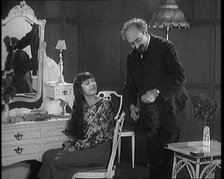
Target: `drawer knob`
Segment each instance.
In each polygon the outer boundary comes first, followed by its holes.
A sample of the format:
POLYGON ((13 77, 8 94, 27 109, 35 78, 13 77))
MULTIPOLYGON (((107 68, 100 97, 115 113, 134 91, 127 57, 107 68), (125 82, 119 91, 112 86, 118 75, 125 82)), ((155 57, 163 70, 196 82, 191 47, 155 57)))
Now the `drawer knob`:
POLYGON ((23 150, 23 148, 19 147, 15 148, 17 149, 13 149, 15 150, 17 154, 21 154, 23 150))
POLYGON ((67 95, 68 93, 68 91, 66 90, 64 90, 62 91, 63 95, 67 95))
POLYGON ((17 140, 21 140, 23 135, 23 134, 18 133, 15 135, 14 136, 17 140))

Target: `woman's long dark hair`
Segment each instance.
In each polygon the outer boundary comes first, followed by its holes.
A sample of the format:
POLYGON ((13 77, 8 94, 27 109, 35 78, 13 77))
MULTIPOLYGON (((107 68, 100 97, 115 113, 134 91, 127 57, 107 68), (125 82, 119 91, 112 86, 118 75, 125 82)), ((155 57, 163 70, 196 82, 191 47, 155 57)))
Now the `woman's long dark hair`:
POLYGON ((86 101, 84 97, 81 85, 82 85, 83 81, 88 80, 86 79, 94 78, 94 77, 91 73, 87 72, 83 72, 81 73, 80 73, 74 78, 73 83, 73 91, 75 98, 73 105, 72 111, 72 115, 71 119, 67 122, 68 135, 73 137, 77 139, 83 139, 84 137, 83 125, 84 109, 84 105, 86 102, 86 101))

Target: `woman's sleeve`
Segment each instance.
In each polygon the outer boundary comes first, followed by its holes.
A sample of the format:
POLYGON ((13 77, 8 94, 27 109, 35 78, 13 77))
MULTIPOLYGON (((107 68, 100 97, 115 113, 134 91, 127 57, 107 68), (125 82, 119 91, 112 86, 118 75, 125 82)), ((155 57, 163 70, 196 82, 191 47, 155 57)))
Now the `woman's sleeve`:
POLYGON ((95 120, 94 121, 95 124, 94 127, 87 131, 86 136, 85 134, 86 138, 83 140, 78 140, 77 142, 73 143, 73 146, 75 150, 79 150, 83 149, 88 148, 96 144, 107 142, 112 140, 113 138, 113 133, 115 124, 114 115, 114 109, 112 104, 110 101, 103 103, 99 110, 96 113, 95 117, 99 119, 95 120))

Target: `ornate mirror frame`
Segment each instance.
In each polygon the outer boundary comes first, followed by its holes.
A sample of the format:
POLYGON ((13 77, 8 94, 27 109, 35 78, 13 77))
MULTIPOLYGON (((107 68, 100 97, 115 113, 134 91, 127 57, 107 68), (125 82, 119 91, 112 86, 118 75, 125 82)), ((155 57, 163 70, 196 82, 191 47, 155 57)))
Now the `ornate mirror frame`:
MULTIPOLYGON (((26 93, 20 93, 15 96, 11 101, 10 99, 10 103, 15 102, 21 101, 22 102, 34 102, 38 101, 41 97, 42 96, 43 80, 43 68, 45 53, 46 43, 44 40, 44 30, 46 21, 45 19, 41 20, 38 20, 35 16, 33 9, 28 6, 25 1, 21 1, 19 5, 14 6, 9 12, 7 17, 4 19, 2 19, 2 28, 8 24, 9 22, 13 21, 17 18, 24 18, 24 20, 31 24, 37 24, 39 27, 39 43, 38 58, 37 56, 38 62, 38 68, 36 78, 37 76, 36 82, 37 86, 36 95, 32 97, 26 96, 26 93)), ((16 26, 15 29, 16 31, 16 26)))

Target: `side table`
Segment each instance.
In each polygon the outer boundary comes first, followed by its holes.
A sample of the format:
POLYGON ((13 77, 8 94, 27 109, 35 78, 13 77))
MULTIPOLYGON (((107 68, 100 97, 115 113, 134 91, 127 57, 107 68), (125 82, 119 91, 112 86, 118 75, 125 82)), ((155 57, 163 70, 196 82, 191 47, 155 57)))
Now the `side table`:
POLYGON ((172 174, 172 178, 176 178, 178 173, 185 167, 186 167, 189 174, 191 178, 204 178, 212 176, 214 177, 214 173, 217 168, 221 169, 221 143, 216 141, 211 141, 210 145, 208 146, 203 145, 203 141, 190 141, 192 142, 187 142, 171 143, 166 145, 165 147, 166 149, 174 151, 173 165, 172 174))

